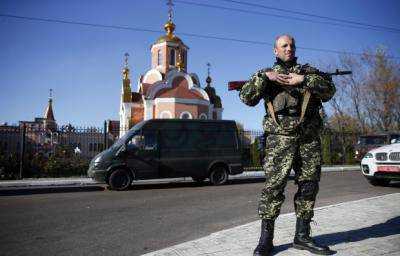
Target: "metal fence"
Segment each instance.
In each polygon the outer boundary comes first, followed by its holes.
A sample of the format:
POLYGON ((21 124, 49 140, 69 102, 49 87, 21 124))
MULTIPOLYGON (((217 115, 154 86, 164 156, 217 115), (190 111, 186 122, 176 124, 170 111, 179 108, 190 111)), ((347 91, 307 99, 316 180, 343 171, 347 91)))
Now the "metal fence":
MULTIPOLYGON (((52 177, 85 176, 90 159, 100 152, 109 147, 118 139, 120 132, 118 128, 110 129, 105 121, 104 127, 74 127, 70 125, 60 127, 59 129, 53 131, 45 130, 41 128, 27 127, 23 125, 15 126, 0 126, 0 179, 19 179, 29 177, 52 177)), ((327 131, 321 135, 323 160, 325 164, 353 164, 354 148, 358 135, 350 133, 343 134, 327 131)), ((263 140, 264 136, 262 131, 241 131, 239 137, 243 148, 244 160, 244 164, 251 169, 260 169, 263 157, 263 140)))

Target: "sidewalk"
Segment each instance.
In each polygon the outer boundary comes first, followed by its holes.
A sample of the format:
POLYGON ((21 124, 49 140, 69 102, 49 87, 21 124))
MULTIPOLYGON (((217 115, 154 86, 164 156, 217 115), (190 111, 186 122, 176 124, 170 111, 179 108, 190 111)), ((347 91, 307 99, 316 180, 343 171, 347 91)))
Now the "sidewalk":
MULTIPOLYGON (((9 180, 0 181, 0 189, 11 188, 24 188, 47 187, 70 186, 79 186, 98 185, 102 184, 94 181, 90 178, 40 178, 38 179, 9 180)), ((264 177, 264 172, 254 168, 241 174, 237 175, 230 175, 229 178, 231 180, 239 179, 256 178, 260 178, 264 177)), ((184 178, 160 179, 138 181, 134 181, 134 184, 164 183, 189 182, 193 180, 189 177, 184 178)), ((339 171, 351 171, 360 170, 360 167, 358 165, 350 166, 332 166, 322 167, 322 172, 339 171)))
MULTIPOLYGON (((322 207, 316 209, 314 220, 318 225, 312 225, 312 235, 316 240, 328 245, 337 252, 337 256, 375 256, 379 255, 392 256, 400 256, 400 193, 386 195, 322 207)), ((202 238, 180 244, 158 251, 145 254, 145 256, 251 256, 257 243, 260 230, 260 221, 250 223, 218 232, 202 238)), ((273 254, 281 256, 288 255, 314 255, 308 252, 291 248, 295 224, 295 216, 293 212, 279 216, 276 223, 274 243, 275 247, 273 254)))

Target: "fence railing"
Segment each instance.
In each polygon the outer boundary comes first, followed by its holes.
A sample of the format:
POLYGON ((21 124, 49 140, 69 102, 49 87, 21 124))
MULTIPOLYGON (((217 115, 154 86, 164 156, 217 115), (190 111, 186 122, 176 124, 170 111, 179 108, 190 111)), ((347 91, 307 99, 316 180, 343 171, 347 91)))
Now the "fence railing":
MULTIPOLYGON (((95 155, 112 145, 119 137, 120 132, 117 128, 110 130, 105 123, 103 127, 83 127, 63 126, 56 130, 51 131, 40 128, 20 126, 0 126, 0 179, 20 179, 26 177, 55 177, 78 176, 86 176, 86 172, 90 161, 95 155)), ((354 163, 354 148, 358 135, 350 133, 342 134, 327 131, 321 135, 323 160, 325 164, 349 164, 354 163)), ((240 131, 239 138, 242 146, 245 162, 244 164, 251 169, 257 169, 261 167, 263 156, 263 131, 240 131)))

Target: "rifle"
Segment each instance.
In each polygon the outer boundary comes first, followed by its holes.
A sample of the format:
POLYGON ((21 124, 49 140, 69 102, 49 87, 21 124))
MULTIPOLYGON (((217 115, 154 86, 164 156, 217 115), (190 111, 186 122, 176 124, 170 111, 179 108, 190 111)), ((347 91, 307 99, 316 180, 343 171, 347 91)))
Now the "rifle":
MULTIPOLYGON (((352 74, 352 71, 341 71, 338 69, 336 69, 336 71, 332 73, 329 73, 317 71, 313 71, 304 73, 304 75, 311 74, 315 74, 320 75, 325 77, 338 76, 343 75, 347 75, 352 74)), ((243 86, 247 81, 243 80, 239 81, 232 81, 228 82, 228 89, 229 91, 234 90, 240 91, 243 86)))

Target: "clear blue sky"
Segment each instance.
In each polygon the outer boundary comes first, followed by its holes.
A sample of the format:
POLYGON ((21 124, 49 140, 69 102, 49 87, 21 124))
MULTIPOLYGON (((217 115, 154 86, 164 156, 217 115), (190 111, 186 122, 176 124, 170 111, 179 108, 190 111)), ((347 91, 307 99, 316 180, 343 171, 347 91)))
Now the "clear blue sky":
MULTIPOLYGON (((20 120, 29 120, 43 115, 47 102, 50 88, 54 89, 54 113, 58 124, 71 123, 78 126, 101 126, 105 119, 118 120, 123 58, 125 51, 130 54, 131 79, 135 91, 139 75, 144 73, 150 68, 150 46, 162 33, 154 33, 102 28, 0 17, 0 122, 16 123, 20 120)), ((234 119, 244 124, 246 129, 261 129, 261 120, 264 113, 263 104, 250 108, 241 103, 236 92, 227 92, 227 81, 248 79, 251 74, 260 68, 272 65, 274 59, 271 46, 189 37, 179 33, 191 33, 273 43, 275 36, 284 33, 291 33, 296 39, 298 47, 321 48, 340 51, 361 52, 365 49, 385 45, 391 55, 400 57, 400 33, 366 30, 312 23, 197 6, 175 3, 174 10, 174 21, 177 27, 175 32, 190 48, 188 55, 188 71, 198 74, 204 87, 208 61, 212 64, 213 85, 222 99, 224 110, 223 119, 234 119)), ((134 27, 161 31, 167 19, 166 1, 158 0, 139 1, 131 0, 78 0, 36 0, 0 0, 0 14, 4 14, 79 22, 134 27)), ((400 29, 400 0, 375 1, 355 0, 322 1, 318 0, 268 1, 242 0, 248 2, 302 12, 400 29)), ((336 62, 337 54, 298 49, 297 54, 301 63, 308 62, 320 67, 323 63, 336 62)), ((315 20, 314 18, 220 1, 187 0, 194 2, 315 20)))

